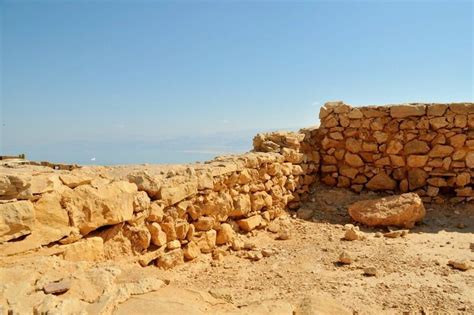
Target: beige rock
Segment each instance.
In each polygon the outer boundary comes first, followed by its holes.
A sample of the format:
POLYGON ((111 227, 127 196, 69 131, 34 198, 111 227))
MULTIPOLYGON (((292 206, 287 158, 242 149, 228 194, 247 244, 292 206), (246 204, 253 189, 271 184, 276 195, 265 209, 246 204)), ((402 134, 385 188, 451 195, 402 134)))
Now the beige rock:
POLYGON ((437 144, 439 145, 435 145, 433 149, 429 152, 429 156, 432 157, 446 157, 452 154, 454 150, 454 148, 450 146, 446 145, 441 145, 437 144))
POLYGON ((340 255, 338 261, 339 263, 344 264, 351 264, 353 261, 353 259, 349 253, 345 251, 343 251, 340 255))
POLYGON ((261 216, 259 215, 254 215, 254 216, 237 221, 238 224, 241 229, 246 232, 249 232, 253 230, 261 225, 263 220, 261 216))
POLYGON ((69 217, 67 211, 62 206, 62 197, 61 192, 55 191, 53 192, 43 194, 39 200, 34 205, 34 209, 36 216, 35 234, 43 245, 59 240, 71 232, 71 228, 69 225, 69 217))
POLYGON ((223 223, 217 232, 216 243, 218 245, 227 244, 231 243, 235 236, 235 233, 231 225, 227 223, 223 223))
POLYGON ((426 164, 429 158, 427 155, 409 155, 407 159, 407 165, 410 167, 416 168, 419 167, 424 167, 426 164))
POLYGON ((470 151, 472 152, 468 152, 466 156, 466 166, 471 169, 474 169, 474 151, 470 151))
POLYGON ((454 268, 462 271, 466 271, 472 268, 472 267, 469 261, 467 260, 449 260, 448 264, 454 268))
POLYGON ((470 114, 474 113, 474 103, 457 103, 455 104, 451 104, 449 105, 449 109, 453 112, 457 114, 470 114))
POLYGON ((182 250, 180 249, 175 249, 164 254, 158 259, 156 265, 161 268, 164 269, 169 269, 174 267, 180 264, 184 263, 184 255, 182 250))
POLYGON ((212 217, 202 216, 204 217, 201 217, 195 222, 193 224, 195 227, 197 231, 208 231, 212 229, 215 223, 215 219, 212 217))
POLYGON ((351 152, 346 152, 345 157, 345 162, 349 165, 356 168, 364 165, 364 163, 360 157, 359 155, 350 153, 351 152))
POLYGON ((404 151, 405 155, 422 154, 428 153, 430 150, 430 148, 426 142, 418 140, 413 140, 407 143, 406 143, 404 147, 404 151))
POLYGON ((161 187, 159 195, 161 199, 167 203, 168 205, 172 205, 177 203, 182 200, 197 193, 198 183, 197 178, 186 178, 180 183, 169 183, 171 184, 166 183, 161 187))
POLYGON ((86 185, 82 185, 77 187, 73 190, 65 192, 62 199, 62 203, 69 215, 72 224, 80 229, 81 234, 85 235, 98 228, 105 225, 112 225, 132 219, 134 210, 133 206, 135 193, 137 193, 137 189, 136 185, 122 181, 100 186, 96 188, 86 185))
POLYGON ((356 177, 359 172, 358 169, 354 168, 344 165, 342 165, 339 170, 340 174, 346 177, 353 179, 356 177))
POLYGON ((272 201, 272 197, 266 192, 264 191, 260 191, 262 192, 257 192, 251 195, 251 210, 254 211, 259 211, 266 207, 268 208, 272 206, 273 202, 272 201))
POLYGON ((429 184, 435 187, 447 187, 448 185, 445 179, 440 177, 431 177, 426 180, 428 184, 429 184))
POLYGON ((387 154, 397 154, 403 149, 403 145, 400 141, 396 140, 391 140, 388 144, 386 151, 387 154))
POLYGON ((404 118, 412 116, 422 116, 426 114, 426 106, 424 105, 396 105, 390 107, 390 113, 391 117, 396 118, 404 118))
POLYGON ((448 108, 448 106, 444 104, 434 104, 430 106, 427 106, 427 115, 430 116, 443 116, 448 108))
POLYGON ((136 253, 141 253, 147 249, 150 245, 151 241, 151 234, 147 226, 143 225, 136 226, 132 225, 125 225, 123 230, 125 235, 130 241, 132 249, 136 253))
POLYGON ((420 188, 426 185, 426 179, 428 178, 428 174, 422 169, 418 168, 416 168, 408 171, 408 177, 409 189, 412 191, 416 189, 420 188))
POLYGON ((160 247, 166 244, 167 242, 167 237, 166 233, 162 230, 160 225, 155 222, 153 222, 146 225, 150 233, 151 239, 151 243, 155 245, 160 247))
POLYGON ((0 203, 0 243, 14 239, 31 233, 35 220, 35 212, 32 203, 28 201, 18 201, 16 202, 0 203))
POLYGON ((151 202, 150 207, 149 214, 147 218, 147 221, 158 222, 162 222, 164 214, 164 205, 160 203, 155 201, 156 202, 151 202))
POLYGON ((173 241, 172 241, 166 244, 168 245, 165 247, 169 250, 173 250, 179 248, 181 248, 181 244, 179 240, 175 240, 173 241))
POLYGON ((344 235, 343 239, 349 241, 353 241, 357 240, 362 239, 362 235, 360 233, 358 229, 353 227, 346 230, 344 235))
POLYGON ((466 115, 456 115, 454 121, 454 126, 458 128, 465 128, 468 123, 468 119, 466 115))
POLYGON ((369 267, 365 267, 363 271, 363 274, 366 276, 377 276, 378 273, 376 268, 371 266, 369 267))
POLYGON ((0 200, 19 199, 28 199, 32 197, 31 184, 31 176, 27 175, 22 175, 0 174, 0 200))
POLYGON ((65 260, 72 261, 99 261, 103 259, 104 251, 104 243, 102 237, 90 237, 77 242, 64 246, 64 251, 62 255, 65 260))
POLYGON ((70 289, 71 285, 71 281, 68 279, 63 279, 58 281, 49 283, 44 286, 43 290, 45 294, 62 294, 66 292, 70 289))
POLYGON ((193 241, 192 241, 188 243, 183 250, 184 258, 187 260, 191 260, 196 258, 200 255, 201 251, 198 245, 193 241))
POLYGON ((150 175, 146 172, 137 172, 127 176, 127 179, 132 183, 136 184, 136 185, 140 191, 145 191, 150 197, 155 198, 159 198, 160 189, 162 184, 162 180, 155 176, 150 175))
POLYGON ((384 132, 379 131, 375 131, 373 134, 373 136, 379 144, 384 143, 388 140, 388 134, 384 132))
POLYGON ((74 188, 78 186, 83 185, 90 184, 93 178, 89 176, 84 174, 60 174, 59 177, 62 183, 70 188, 74 188))
POLYGON ((345 149, 353 153, 357 153, 361 151, 362 149, 362 140, 353 138, 348 138, 345 143, 345 149))
POLYGON ((463 147, 467 138, 467 135, 465 134, 457 134, 449 138, 449 144, 455 148, 459 148, 463 147))
POLYGON ((250 195, 246 194, 239 194, 238 196, 234 197, 233 202, 233 208, 231 212, 229 214, 230 217, 236 217, 243 216, 250 212, 251 210, 251 202, 250 195))
POLYGON ((216 244, 216 234, 217 234, 215 230, 211 230, 206 232, 202 232, 195 240, 196 243, 200 249, 202 253, 210 253, 215 248, 216 244))
POLYGON ((462 187, 468 185, 471 181, 471 177, 470 173, 466 172, 464 172, 459 174, 458 174, 456 178, 456 184, 458 187, 462 187))
POLYGON ((367 188, 371 190, 394 190, 397 186, 397 182, 390 177, 385 173, 384 172, 380 172, 369 180, 369 181, 366 185, 367 188))
POLYGON ((447 122, 445 117, 436 117, 438 118, 433 118, 429 120, 429 121, 431 128, 435 130, 446 127, 449 123, 447 122))
POLYGON ((406 228, 412 228, 416 222, 418 222, 422 220, 425 214, 425 209, 419 196, 413 193, 408 193, 401 195, 372 200, 367 200, 356 202, 349 207, 349 213, 352 219, 358 222, 371 226, 398 226, 406 228))
POLYGON ((360 119, 364 117, 362 112, 357 108, 352 108, 354 109, 351 109, 347 116, 351 119, 360 119))

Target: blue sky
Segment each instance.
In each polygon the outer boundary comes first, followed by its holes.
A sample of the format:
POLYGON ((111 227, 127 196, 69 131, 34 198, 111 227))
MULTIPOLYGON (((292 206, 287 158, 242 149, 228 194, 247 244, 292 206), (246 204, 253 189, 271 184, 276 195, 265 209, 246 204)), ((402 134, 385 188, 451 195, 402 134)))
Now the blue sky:
MULTIPOLYGON (((190 138, 215 140, 216 133, 230 138, 260 130, 303 127, 316 124, 319 108, 325 101, 339 99, 355 105, 394 103, 416 101, 440 102, 473 100, 473 1, 311 1, 306 2, 238 1, 64 1, 1 1, 1 105, 0 154, 25 152, 32 158, 53 158, 44 151, 58 155, 73 148, 79 153, 57 157, 70 162, 88 146, 112 143, 124 150, 133 150, 133 142, 158 147, 163 140, 190 138)), ((122 161, 134 162, 136 158, 130 157, 122 161)))

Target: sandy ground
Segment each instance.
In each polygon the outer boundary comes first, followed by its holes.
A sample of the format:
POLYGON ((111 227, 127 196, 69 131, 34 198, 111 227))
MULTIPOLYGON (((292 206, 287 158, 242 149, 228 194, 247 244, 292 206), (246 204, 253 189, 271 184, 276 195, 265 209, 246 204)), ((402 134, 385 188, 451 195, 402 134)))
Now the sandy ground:
MULTIPOLYGON (((342 314, 344 309, 353 314, 423 314, 430 313, 474 314, 474 269, 463 271, 454 269, 447 264, 450 259, 474 261, 474 204, 444 205, 426 205, 427 215, 424 222, 414 228, 405 237, 389 238, 380 235, 388 230, 360 227, 363 240, 347 241, 342 239, 346 229, 344 225, 353 223, 347 213, 347 206, 357 200, 380 197, 374 193, 358 195, 345 190, 317 187, 311 202, 307 202, 298 212, 302 219, 293 212, 286 221, 294 228, 289 240, 277 240, 275 234, 265 230, 258 230, 245 236, 248 243, 253 245, 259 250, 266 249, 269 255, 256 261, 245 258, 246 251, 226 252, 220 260, 213 259, 210 254, 201 256, 196 260, 166 271, 150 266, 143 268, 135 264, 123 262, 110 262, 100 265, 104 270, 119 269, 112 280, 112 284, 132 282, 139 278, 162 279, 168 284, 156 291, 143 294, 134 294, 114 306, 113 313, 122 314, 247 314, 317 314, 319 309, 326 314, 342 314), (339 256, 345 250, 354 260, 352 264, 342 265, 338 263, 339 256), (371 277, 364 275, 364 267, 375 267, 377 275, 371 277)), ((41 259, 26 256, 15 261, 1 261, 4 292, 18 291, 18 303, 30 303, 36 296, 31 292, 38 292, 39 283, 59 277, 65 273, 77 274, 77 279, 84 279, 81 275, 97 267, 89 263, 68 265, 52 257, 41 259)), ((63 295, 80 296, 83 302, 90 293, 78 293, 71 290, 63 295)), ((95 297, 90 297, 88 301, 95 301, 100 294, 99 290, 95 297)))

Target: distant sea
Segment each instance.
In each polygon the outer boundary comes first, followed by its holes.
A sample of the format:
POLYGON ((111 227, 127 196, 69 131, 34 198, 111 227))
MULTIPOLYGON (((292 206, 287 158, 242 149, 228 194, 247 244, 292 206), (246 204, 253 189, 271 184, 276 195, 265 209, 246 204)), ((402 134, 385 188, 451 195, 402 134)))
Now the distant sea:
POLYGON ((1 155, 17 155, 23 152, 29 160, 86 165, 112 165, 135 164, 170 164, 202 162, 212 159, 216 156, 249 152, 252 148, 252 139, 259 131, 252 130, 230 133, 224 133, 202 136, 191 136, 171 138, 165 140, 107 141, 101 141, 94 139, 88 141, 84 140, 26 145, 3 145, 1 155))

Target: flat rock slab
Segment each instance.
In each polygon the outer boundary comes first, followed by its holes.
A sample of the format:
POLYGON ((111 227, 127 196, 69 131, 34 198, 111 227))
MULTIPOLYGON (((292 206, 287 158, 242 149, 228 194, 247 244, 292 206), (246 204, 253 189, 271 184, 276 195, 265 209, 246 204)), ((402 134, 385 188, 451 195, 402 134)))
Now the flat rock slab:
POLYGON ((67 279, 62 279, 62 280, 54 282, 52 282, 48 284, 43 287, 43 291, 47 294, 56 294, 54 295, 62 294, 66 292, 70 289, 71 284, 69 280, 67 279))
POLYGON ((422 201, 418 195, 414 193, 407 193, 400 195, 371 200, 365 200, 354 203, 349 208, 349 214, 353 220, 369 226, 396 226, 406 228, 412 228, 416 222, 421 221, 424 217, 426 212, 422 201))

